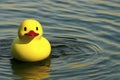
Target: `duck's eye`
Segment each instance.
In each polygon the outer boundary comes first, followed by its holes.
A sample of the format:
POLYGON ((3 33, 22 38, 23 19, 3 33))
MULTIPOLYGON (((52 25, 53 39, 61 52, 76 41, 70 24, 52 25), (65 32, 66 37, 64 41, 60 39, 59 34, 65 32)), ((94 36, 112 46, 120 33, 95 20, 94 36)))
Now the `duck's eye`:
POLYGON ((36 30, 38 30, 38 27, 36 27, 36 30))
POLYGON ((28 28, 24 27, 24 31, 28 30, 26 29, 28 28))

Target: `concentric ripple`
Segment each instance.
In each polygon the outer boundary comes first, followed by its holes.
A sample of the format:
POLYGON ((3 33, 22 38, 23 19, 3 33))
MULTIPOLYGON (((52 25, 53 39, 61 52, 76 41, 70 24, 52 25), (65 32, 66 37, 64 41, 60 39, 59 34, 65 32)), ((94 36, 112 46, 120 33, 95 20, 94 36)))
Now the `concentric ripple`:
POLYGON ((0 5, 0 61, 0 80, 38 80, 42 79, 49 80, 119 80, 120 78, 120 44, 119 46, 120 38, 120 4, 120 0, 36 0, 32 1, 28 0, 1 0, 0 5), (14 63, 12 63, 10 59, 11 59, 10 47, 13 39, 17 36, 17 30, 21 21, 28 18, 32 18, 36 19, 41 22, 42 26, 43 26, 44 34, 43 36, 47 38, 50 42, 52 47, 52 52, 50 58, 50 63, 49 61, 50 66, 41 66, 40 63, 34 64, 18 63, 20 62, 14 63))

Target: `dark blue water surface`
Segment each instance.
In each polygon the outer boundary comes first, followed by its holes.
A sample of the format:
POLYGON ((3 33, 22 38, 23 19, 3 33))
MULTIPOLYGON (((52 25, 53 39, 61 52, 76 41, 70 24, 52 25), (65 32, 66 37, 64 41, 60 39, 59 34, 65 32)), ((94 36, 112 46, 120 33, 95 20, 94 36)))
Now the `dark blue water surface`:
POLYGON ((120 80, 120 0, 2 0, 0 3, 0 80, 120 80), (40 21, 43 27, 44 31, 44 37, 45 37, 51 42, 52 48, 52 52, 50 58, 44 62, 32 63, 25 63, 13 60, 11 60, 11 55, 10 48, 12 41, 17 35, 17 31, 19 24, 25 19, 29 19, 27 18, 32 18, 37 20, 40 21))

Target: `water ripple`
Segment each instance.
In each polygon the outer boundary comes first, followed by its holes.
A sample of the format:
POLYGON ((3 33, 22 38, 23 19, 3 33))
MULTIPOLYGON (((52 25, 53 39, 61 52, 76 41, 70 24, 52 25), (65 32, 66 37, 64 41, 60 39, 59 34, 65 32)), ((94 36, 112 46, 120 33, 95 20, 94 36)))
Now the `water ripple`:
POLYGON ((120 68, 120 55, 119 57, 120 47, 119 43, 120 41, 119 35, 120 33, 120 9, 120 1, 118 0, 98 0, 100 1, 92 0, 68 0, 70 1, 64 0, 65 1, 57 0, 46 0, 42 1, 34 0, 35 1, 22 0, 18 1, 10 0, 9 1, 3 0, 0 4, 0 11, 1 9, 0 18, 0 61, 1 59, 0 68, 0 79, 4 79, 2 80, 9 79, 11 80, 16 79, 40 79, 41 75, 47 80, 51 79, 55 79, 76 80, 80 79, 83 80, 119 80, 120 71, 119 66, 120 68), (22 68, 19 68, 16 64, 10 63, 10 57, 11 59, 10 50, 10 46, 12 41, 17 35, 17 29, 20 23, 27 18, 34 18, 41 22, 43 26, 44 32, 44 36, 50 40, 52 46, 51 63, 50 70, 46 69, 46 67, 42 66, 43 67, 35 65, 25 71, 25 64, 21 65, 22 68), (45 70, 45 72, 43 71, 43 73, 39 72, 40 70, 45 70))

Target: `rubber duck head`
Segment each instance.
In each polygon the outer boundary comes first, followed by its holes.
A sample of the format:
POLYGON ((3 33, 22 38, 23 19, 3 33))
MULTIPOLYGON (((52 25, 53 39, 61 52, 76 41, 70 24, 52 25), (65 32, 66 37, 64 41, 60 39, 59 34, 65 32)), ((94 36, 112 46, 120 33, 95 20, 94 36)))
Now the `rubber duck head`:
POLYGON ((20 39, 24 41, 31 40, 35 38, 36 38, 36 39, 41 37, 43 34, 42 26, 41 25, 37 20, 32 19, 29 19, 25 20, 21 23, 19 28, 18 31, 18 35, 20 39))

